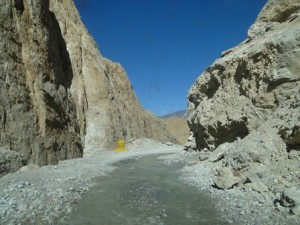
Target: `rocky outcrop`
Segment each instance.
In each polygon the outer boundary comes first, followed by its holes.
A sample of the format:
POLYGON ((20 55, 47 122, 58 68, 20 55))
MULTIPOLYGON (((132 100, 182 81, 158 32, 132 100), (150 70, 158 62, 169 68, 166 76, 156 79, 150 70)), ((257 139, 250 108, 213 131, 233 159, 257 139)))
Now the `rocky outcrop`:
MULTIPOLYGON (((261 186, 275 194, 281 192, 285 187, 299 186, 299 172, 300 148, 300 67, 300 0, 291 0, 285 1, 269 0, 248 32, 248 38, 239 45, 222 53, 221 58, 217 59, 196 81, 189 92, 188 101, 188 123, 193 135, 189 142, 195 142, 197 149, 203 152, 202 160, 208 160, 217 167, 226 167, 239 176, 247 186, 251 183, 261 186)), ((227 188, 233 185, 222 185, 227 188)))
POLYGON ((11 151, 6 149, 0 148, 0 176, 9 173, 17 171, 18 169, 24 165, 25 165, 26 162, 24 158, 21 154, 14 151, 11 151))
POLYGON ((117 139, 122 138, 129 140, 135 138, 146 137, 161 141, 175 140, 165 129, 163 124, 152 114, 141 107, 125 72, 120 64, 112 62, 101 55, 96 44, 82 23, 75 7, 73 1, 66 1, 50 0, 50 8, 54 13, 57 19, 63 37, 66 41, 66 47, 69 53, 72 66, 73 75, 72 84, 70 88, 76 107, 81 133, 81 139, 85 146, 86 152, 101 148, 107 148, 111 149, 115 147, 115 143, 117 139))
MULTIPOLYGON (((299 71, 300 67, 299 60, 300 56, 299 47, 300 32, 299 23, 299 18, 300 2, 294 1, 270 1, 262 11, 254 25, 249 28, 249 38, 238 46, 223 53, 221 58, 215 61, 197 80, 190 90, 188 98, 189 104, 188 106, 189 122, 190 129, 194 132, 196 139, 198 149, 206 148, 213 150, 223 143, 233 141, 244 138, 250 133, 255 130, 272 117, 275 111, 287 101, 299 95, 299 88, 300 76, 299 71)), ((298 133, 298 128, 295 126, 287 128, 289 134, 298 133)), ((287 133, 284 140, 293 139, 290 143, 299 144, 296 137, 290 137, 287 133)))
POLYGON ((47 0, 10 0, 0 2, 0 48, 1 52, 0 61, 0 146, 20 153, 28 163, 33 163, 41 165, 56 163, 60 160, 83 156, 83 151, 107 148, 113 149, 116 138, 130 139, 136 137, 146 137, 161 140, 170 140, 170 137, 161 124, 152 114, 143 110, 135 95, 125 72, 121 66, 102 57, 97 46, 82 23, 73 1, 47 0))
POLYGON ((0 47, 1 51, 0 80, 0 117, 1 122, 0 131, 0 145, 10 150, 19 152, 27 160, 41 165, 58 162, 58 160, 82 156, 82 148, 79 125, 76 113, 76 106, 70 90, 71 84, 74 77, 69 54, 66 48, 66 44, 55 16, 49 9, 49 1, 33 1, 11 0, 9 1, 1 1, 0 5, 1 11, 0 21, 1 31, 1 38, 0 47))

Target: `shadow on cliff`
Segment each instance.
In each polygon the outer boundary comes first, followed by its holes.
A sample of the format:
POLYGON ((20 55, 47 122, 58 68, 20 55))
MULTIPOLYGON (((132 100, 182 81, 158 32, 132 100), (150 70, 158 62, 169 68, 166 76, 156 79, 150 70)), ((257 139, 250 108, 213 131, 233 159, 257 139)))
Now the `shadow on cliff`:
POLYGON ((57 55, 58 53, 58 58, 54 57, 49 58, 50 62, 53 62, 55 72, 55 76, 54 81, 55 85, 62 85, 66 88, 70 88, 72 81, 73 77, 73 73, 71 61, 69 53, 67 50, 67 45, 62 35, 62 32, 58 22, 54 13, 50 11, 49 13, 51 18, 51 22, 50 23, 52 28, 49 34, 50 38, 50 42, 49 42, 51 46, 49 46, 50 51, 57 51, 57 53, 52 55, 57 55), (53 46, 53 42, 54 43, 56 43, 56 47, 55 44, 53 46))

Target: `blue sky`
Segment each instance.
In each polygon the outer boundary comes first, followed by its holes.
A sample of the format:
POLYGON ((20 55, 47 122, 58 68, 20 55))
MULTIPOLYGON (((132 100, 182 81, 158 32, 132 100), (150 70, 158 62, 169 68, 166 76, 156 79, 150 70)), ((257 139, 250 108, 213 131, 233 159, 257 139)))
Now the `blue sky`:
POLYGON ((125 69, 139 100, 143 107, 158 115, 162 115, 184 109, 188 106, 186 98, 189 89, 197 77, 220 56, 221 52, 238 44, 247 37, 247 30, 254 21, 267 0, 135 0, 74 0, 83 21, 90 33, 96 41, 103 56, 121 64, 125 69))

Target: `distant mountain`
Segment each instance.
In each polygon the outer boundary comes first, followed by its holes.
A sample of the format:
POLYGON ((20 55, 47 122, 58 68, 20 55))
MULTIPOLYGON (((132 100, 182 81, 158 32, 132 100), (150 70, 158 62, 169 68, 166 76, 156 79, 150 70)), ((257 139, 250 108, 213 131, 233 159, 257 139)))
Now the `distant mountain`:
POLYGON ((165 125, 165 127, 169 133, 170 132, 173 135, 180 144, 184 145, 187 141, 190 131, 188 125, 187 126, 186 110, 183 110, 179 111, 162 116, 158 117, 161 118, 165 125))
POLYGON ((186 111, 187 110, 183 110, 179 111, 168 114, 161 116, 158 118, 164 119, 176 117, 177 118, 187 118, 185 117, 186 111))

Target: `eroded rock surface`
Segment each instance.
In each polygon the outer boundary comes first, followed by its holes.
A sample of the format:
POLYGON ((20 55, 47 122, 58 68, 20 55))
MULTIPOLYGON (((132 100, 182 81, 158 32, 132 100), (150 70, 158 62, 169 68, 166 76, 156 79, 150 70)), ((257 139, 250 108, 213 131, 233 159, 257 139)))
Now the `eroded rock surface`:
POLYGON ((55 163, 60 160, 82 156, 82 144, 80 138, 80 131, 76 114, 76 106, 70 90, 72 80, 74 76, 69 54, 56 17, 49 9, 49 1, 14 1, 1 1, 0 5, 1 11, 0 17, 1 35, 0 47, 1 51, 0 78, 0 119, 1 123, 0 130, 0 145, 10 150, 19 152, 27 160, 41 165, 55 163))
MULTIPOLYGON (((248 38, 239 45, 222 53, 222 57, 218 59, 208 68, 202 74, 190 89, 188 99, 188 123, 194 137, 189 144, 195 141, 197 150, 202 152, 200 159, 215 164, 215 168, 222 167, 229 168, 231 172, 242 179, 245 187, 250 187, 260 193, 270 191, 279 202, 278 193, 282 192, 286 187, 299 189, 300 151, 299 127, 300 123, 300 6, 300 0, 291 0, 285 1, 269 0, 248 32, 248 38)), ((299 210, 295 205, 293 209, 297 215, 299 210)), ((222 185, 227 188, 232 185, 222 185)))
POLYGON ((9 173, 17 171, 18 169, 24 165, 25 165, 26 162, 24 158, 20 153, 13 151, 8 150, 6 149, 0 148, 0 174, 1 176, 6 174, 9 173))
POLYGON ((79 120, 82 133, 85 133, 85 148, 89 151, 96 148, 110 148, 114 147, 116 139, 121 138, 129 139, 143 137, 152 138, 156 140, 163 141, 173 140, 167 131, 163 128, 163 124, 158 120, 149 112, 145 111, 140 105, 124 70, 120 64, 112 62, 101 55, 92 37, 87 33, 86 29, 82 23, 72 1, 66 1, 50 0, 50 7, 56 16, 60 25, 62 34, 67 43, 67 47, 72 65, 74 77, 72 81, 71 91, 74 96, 77 112, 77 118, 83 118, 79 120))
POLYGON ((96 44, 85 28, 75 7, 73 1, 45 0, 9 0, 0 2, 0 52, 0 146, 13 151, 19 152, 27 162, 40 165, 54 164, 61 160, 83 156, 83 149, 90 151, 101 148, 113 149, 116 139, 123 138, 128 140, 133 138, 146 137, 158 140, 173 140, 160 122, 150 113, 145 111, 140 105, 137 99, 125 72, 121 65, 104 58, 100 53, 96 44))

